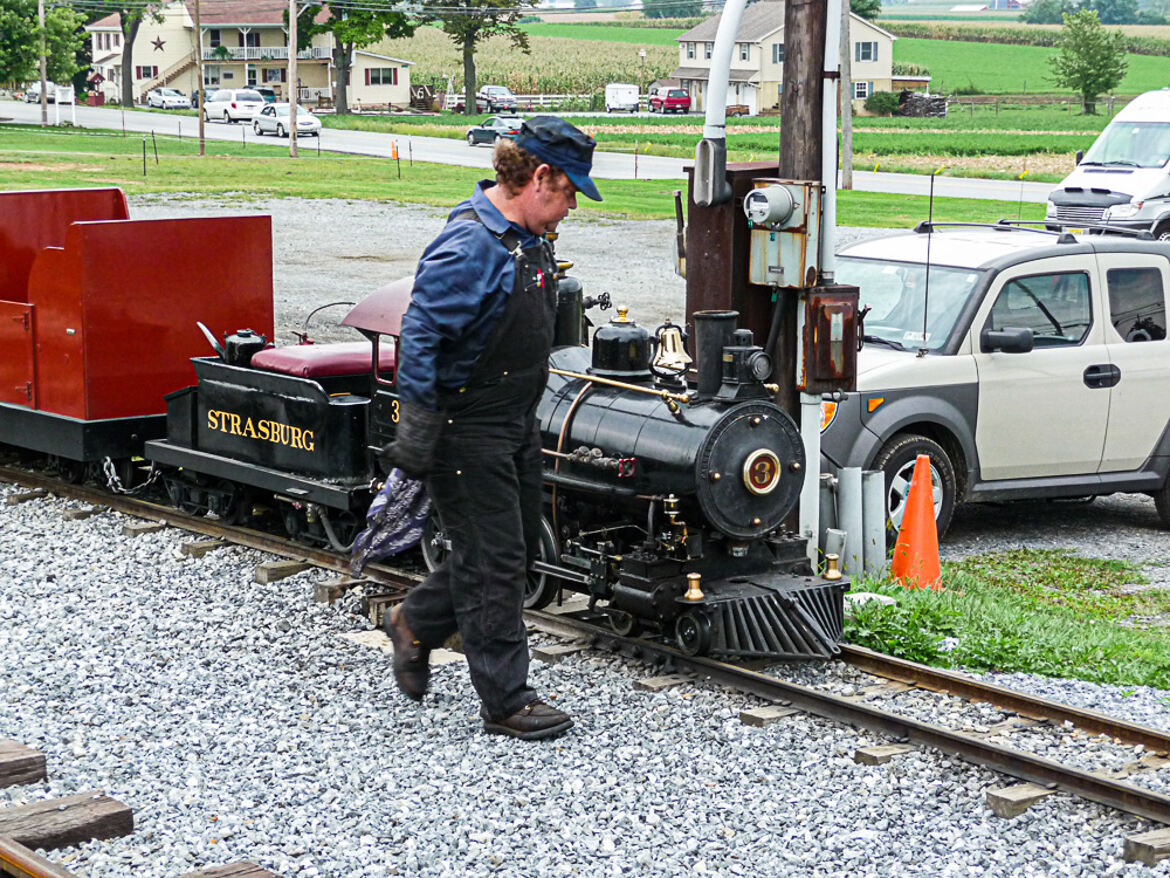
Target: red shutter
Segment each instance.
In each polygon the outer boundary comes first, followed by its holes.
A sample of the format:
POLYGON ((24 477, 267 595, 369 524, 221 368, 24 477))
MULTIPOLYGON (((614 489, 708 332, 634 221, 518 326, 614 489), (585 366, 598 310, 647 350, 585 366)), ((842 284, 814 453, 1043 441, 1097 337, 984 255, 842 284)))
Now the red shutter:
POLYGON ((282 67, 280 70, 280 82, 287 82, 287 68, 282 67))
POLYGON ((365 78, 365 85, 371 85, 371 73, 370 68, 366 68, 364 72, 365 78))
POLYGON ((397 86, 398 82, 398 68, 392 68, 392 84, 397 86))
POLYGON ((135 79, 142 79, 141 71, 141 67, 136 65, 135 70, 135 79))

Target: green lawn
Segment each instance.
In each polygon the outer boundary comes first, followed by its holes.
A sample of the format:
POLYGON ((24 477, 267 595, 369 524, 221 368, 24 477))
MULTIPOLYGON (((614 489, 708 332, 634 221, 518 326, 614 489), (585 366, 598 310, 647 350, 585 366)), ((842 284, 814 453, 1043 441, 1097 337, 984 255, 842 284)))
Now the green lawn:
MULTIPOLYGON (((1057 54, 1053 48, 952 41, 911 39, 898 39, 894 44, 894 61, 922 65, 930 69, 932 91, 945 94, 972 88, 984 94, 1066 94, 1070 91, 1053 85, 1047 59, 1057 54)), ((1128 73, 1116 92, 1120 94, 1136 94, 1170 85, 1170 58, 1128 54, 1128 73)))
MULTIPOLYGON (((0 190, 64 187, 120 186, 128 193, 180 193, 194 196, 227 195, 242 199, 261 197, 347 198, 452 206, 466 196, 484 171, 424 163, 322 153, 319 157, 302 143, 302 158, 290 160, 284 145, 210 141, 204 158, 197 156, 197 143, 189 138, 157 137, 160 162, 156 165, 149 137, 147 171, 143 174, 141 135, 126 137, 114 132, 45 130, 23 126, 0 126, 0 190)), ((669 219, 674 217, 673 191, 685 187, 684 181, 606 180, 599 183, 605 202, 598 204, 581 198, 578 209, 584 214, 639 219, 669 219)), ((926 217, 928 206, 925 197, 842 191, 839 198, 838 220, 844 225, 905 228, 926 217)), ((995 201, 939 198, 935 202, 935 217, 941 221, 994 221, 1002 217, 1043 218, 1043 206, 995 201)))

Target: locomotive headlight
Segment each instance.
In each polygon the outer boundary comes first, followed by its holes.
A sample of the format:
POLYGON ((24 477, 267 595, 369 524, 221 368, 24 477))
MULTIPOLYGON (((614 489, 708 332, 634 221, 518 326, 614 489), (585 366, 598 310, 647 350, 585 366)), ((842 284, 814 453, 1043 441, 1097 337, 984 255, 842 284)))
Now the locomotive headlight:
POLYGON ((775 453, 768 449, 758 449, 749 454, 743 465, 743 479, 745 487, 753 494, 762 496, 771 493, 779 483, 779 478, 781 470, 779 460, 775 453))
POLYGON ((773 367, 771 356, 761 350, 750 355, 748 359, 748 365, 752 378, 763 383, 772 373, 773 367))

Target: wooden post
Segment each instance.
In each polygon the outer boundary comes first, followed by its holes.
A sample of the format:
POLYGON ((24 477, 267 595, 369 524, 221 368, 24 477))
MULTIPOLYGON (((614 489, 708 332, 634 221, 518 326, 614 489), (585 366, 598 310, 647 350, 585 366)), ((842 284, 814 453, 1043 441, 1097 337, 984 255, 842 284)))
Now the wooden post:
POLYGON ((205 156, 205 119, 203 109, 206 102, 206 86, 203 73, 203 46, 200 11, 200 0, 194 1, 195 18, 196 60, 199 99, 196 106, 198 117, 199 156, 205 156))
POLYGON ((297 54, 298 48, 297 15, 296 0, 289 0, 289 44, 288 71, 287 75, 289 84, 289 153, 291 158, 297 158, 298 154, 297 139, 297 113, 299 96, 297 86, 297 54))
POLYGON ((47 127, 48 123, 47 110, 47 57, 45 8, 44 0, 38 0, 38 44, 41 116, 41 127, 47 127))
POLYGON ((850 16, 849 1, 842 2, 842 17, 840 47, 840 75, 838 95, 841 124, 841 146, 840 153, 841 175, 841 189, 850 191, 853 187, 853 114, 852 110, 853 88, 851 74, 852 44, 850 37, 850 16))

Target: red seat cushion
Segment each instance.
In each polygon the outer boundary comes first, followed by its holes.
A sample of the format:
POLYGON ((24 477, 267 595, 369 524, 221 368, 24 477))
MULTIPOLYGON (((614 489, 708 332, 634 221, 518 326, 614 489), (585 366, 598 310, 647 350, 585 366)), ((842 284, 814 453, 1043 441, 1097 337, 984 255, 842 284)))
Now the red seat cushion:
MULTIPOLYGON (((371 343, 362 341, 350 343, 294 345, 264 349, 252 356, 251 365, 255 368, 305 378, 318 378, 369 373, 372 362, 371 343)), ((384 375, 392 374, 394 365, 394 350, 392 345, 383 343, 379 347, 380 372, 384 375)))

